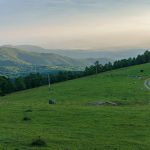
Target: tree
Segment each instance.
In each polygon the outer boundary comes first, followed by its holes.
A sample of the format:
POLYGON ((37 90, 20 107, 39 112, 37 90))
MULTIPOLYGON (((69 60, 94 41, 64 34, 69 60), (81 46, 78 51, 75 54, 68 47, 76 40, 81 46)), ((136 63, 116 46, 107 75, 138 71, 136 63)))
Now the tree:
POLYGON ((21 77, 17 78, 16 78, 15 82, 17 92, 18 91, 26 89, 26 86, 23 78, 21 77))

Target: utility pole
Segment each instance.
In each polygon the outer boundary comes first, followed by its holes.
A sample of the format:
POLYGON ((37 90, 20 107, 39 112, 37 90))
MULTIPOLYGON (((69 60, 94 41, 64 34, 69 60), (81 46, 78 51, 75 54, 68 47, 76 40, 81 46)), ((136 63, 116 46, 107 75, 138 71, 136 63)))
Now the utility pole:
POLYGON ((96 61, 95 64, 95 72, 97 76, 98 73, 99 61, 96 61))
POLYGON ((37 68, 35 64, 35 74, 37 74, 37 68))
POLYGON ((96 76, 98 73, 98 67, 96 65, 96 76))
POLYGON ((49 91, 51 86, 50 76, 48 73, 48 83, 49 91))

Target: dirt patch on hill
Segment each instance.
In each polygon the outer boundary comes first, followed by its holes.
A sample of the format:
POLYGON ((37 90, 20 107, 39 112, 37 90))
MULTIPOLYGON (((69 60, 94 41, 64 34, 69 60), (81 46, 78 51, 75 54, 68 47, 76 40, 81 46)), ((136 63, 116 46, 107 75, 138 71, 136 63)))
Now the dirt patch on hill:
POLYGON ((91 102, 87 103, 87 105, 94 106, 119 106, 120 104, 115 102, 107 101, 98 101, 96 102, 91 102))

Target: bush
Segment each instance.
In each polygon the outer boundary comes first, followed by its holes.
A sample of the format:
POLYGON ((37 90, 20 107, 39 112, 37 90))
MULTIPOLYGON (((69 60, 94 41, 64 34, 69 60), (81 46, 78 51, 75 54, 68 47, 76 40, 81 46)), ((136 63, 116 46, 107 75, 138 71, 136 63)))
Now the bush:
POLYGON ((49 100, 49 104, 56 104, 56 101, 54 100, 49 100))
POLYGON ((23 121, 27 121, 32 120, 28 117, 26 115, 23 119, 23 121))
POLYGON ((32 109, 28 109, 26 110, 24 111, 26 112, 32 112, 32 109))
POLYGON ((39 137, 38 138, 32 141, 31 146, 33 146, 42 147, 47 146, 46 142, 39 137))

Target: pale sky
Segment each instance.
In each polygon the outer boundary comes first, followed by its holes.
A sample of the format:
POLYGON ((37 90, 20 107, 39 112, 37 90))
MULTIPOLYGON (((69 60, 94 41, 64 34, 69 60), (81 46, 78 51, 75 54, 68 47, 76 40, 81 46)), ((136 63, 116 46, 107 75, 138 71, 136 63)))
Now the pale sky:
POLYGON ((56 49, 98 49, 102 50, 106 49, 116 49, 139 48, 150 48, 150 0, 0 0, 0 45, 4 45, 9 44, 15 45, 28 44, 41 46, 47 48, 56 49))

